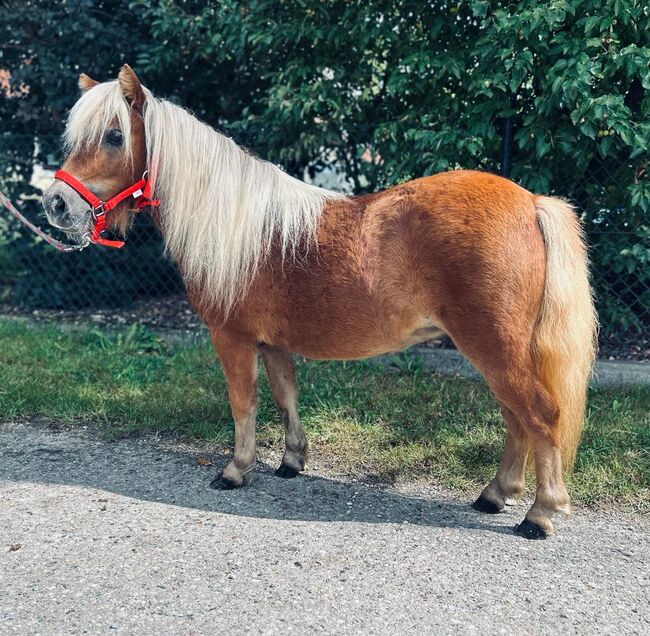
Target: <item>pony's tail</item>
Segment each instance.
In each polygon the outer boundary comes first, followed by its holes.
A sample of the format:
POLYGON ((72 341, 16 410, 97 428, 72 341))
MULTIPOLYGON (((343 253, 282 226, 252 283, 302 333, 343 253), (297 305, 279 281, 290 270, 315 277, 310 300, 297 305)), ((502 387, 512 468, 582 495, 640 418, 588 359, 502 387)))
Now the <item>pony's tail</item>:
POLYGON ((588 384, 596 352, 598 323, 589 282, 587 250, 580 221, 570 205, 560 199, 540 196, 535 199, 537 218, 546 245, 546 278, 544 294, 533 338, 533 353, 536 365, 545 386, 559 405, 559 428, 563 467, 569 471, 573 466, 583 424, 588 384))

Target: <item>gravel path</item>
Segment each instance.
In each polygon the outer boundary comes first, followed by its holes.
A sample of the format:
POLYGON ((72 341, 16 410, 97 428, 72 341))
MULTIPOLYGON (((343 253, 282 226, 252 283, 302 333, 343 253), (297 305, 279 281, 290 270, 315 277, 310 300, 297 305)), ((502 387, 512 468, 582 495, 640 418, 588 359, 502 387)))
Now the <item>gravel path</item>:
POLYGON ((263 463, 251 488, 227 493, 208 489, 208 481, 226 457, 164 440, 143 439, 106 442, 91 434, 73 433, 18 423, 0 423, 0 634, 287 634, 336 633, 343 634, 603 633, 650 634, 650 519, 641 516, 579 512, 546 542, 528 542, 512 534, 511 527, 524 513, 523 505, 496 517, 473 512, 466 503, 440 495, 390 491, 336 481, 314 472, 290 481, 275 478, 263 463), (196 458, 207 455, 216 465, 201 467, 196 458))

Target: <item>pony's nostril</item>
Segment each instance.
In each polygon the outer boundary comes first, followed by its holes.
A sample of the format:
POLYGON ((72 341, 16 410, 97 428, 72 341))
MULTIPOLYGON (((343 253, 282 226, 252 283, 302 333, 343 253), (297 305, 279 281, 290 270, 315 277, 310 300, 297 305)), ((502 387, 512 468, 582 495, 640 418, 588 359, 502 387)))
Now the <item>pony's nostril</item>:
POLYGON ((51 202, 51 211, 59 217, 64 217, 66 214, 66 203, 64 199, 59 195, 54 195, 51 202))

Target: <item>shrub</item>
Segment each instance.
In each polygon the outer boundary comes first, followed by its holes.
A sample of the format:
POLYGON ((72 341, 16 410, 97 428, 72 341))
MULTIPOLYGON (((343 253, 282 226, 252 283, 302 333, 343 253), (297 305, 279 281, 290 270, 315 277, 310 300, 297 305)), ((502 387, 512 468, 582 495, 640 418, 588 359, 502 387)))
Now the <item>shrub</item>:
POLYGON ((640 0, 524 0, 519 2, 374 0, 278 0, 200 2, 172 0, 95 2, 82 0, 74 5, 49 1, 20 3, 12 20, 3 19, 8 9, 0 9, 0 41, 6 41, 0 65, 11 70, 14 89, 29 86, 29 92, 0 102, 0 133, 7 149, 0 153, 0 181, 11 172, 15 193, 25 193, 33 162, 52 163, 55 153, 46 136, 61 130, 63 115, 76 99, 75 78, 80 69, 102 80, 114 76, 121 62, 135 60, 146 82, 155 91, 192 108, 203 119, 223 129, 256 152, 300 176, 307 165, 312 175, 335 163, 343 168, 353 192, 373 190, 434 172, 463 167, 503 173, 536 192, 556 194, 572 199, 584 216, 592 248, 597 299, 606 330, 641 328, 650 323, 648 264, 650 249, 650 188, 648 184, 650 125, 650 11, 640 0), (12 150, 20 136, 39 142, 34 153, 12 150), (93 60, 82 69, 76 67, 80 60, 93 60))

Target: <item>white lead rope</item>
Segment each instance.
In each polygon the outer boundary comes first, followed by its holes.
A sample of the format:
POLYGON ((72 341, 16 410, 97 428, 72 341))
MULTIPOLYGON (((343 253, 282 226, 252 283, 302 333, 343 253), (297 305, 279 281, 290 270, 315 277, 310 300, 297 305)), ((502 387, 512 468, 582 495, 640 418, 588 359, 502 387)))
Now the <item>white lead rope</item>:
POLYGON ((14 207, 10 200, 0 191, 0 203, 16 218, 33 232, 59 251, 65 253, 77 251, 81 251, 91 243, 87 238, 83 244, 66 244, 50 236, 38 227, 32 223, 14 207))

